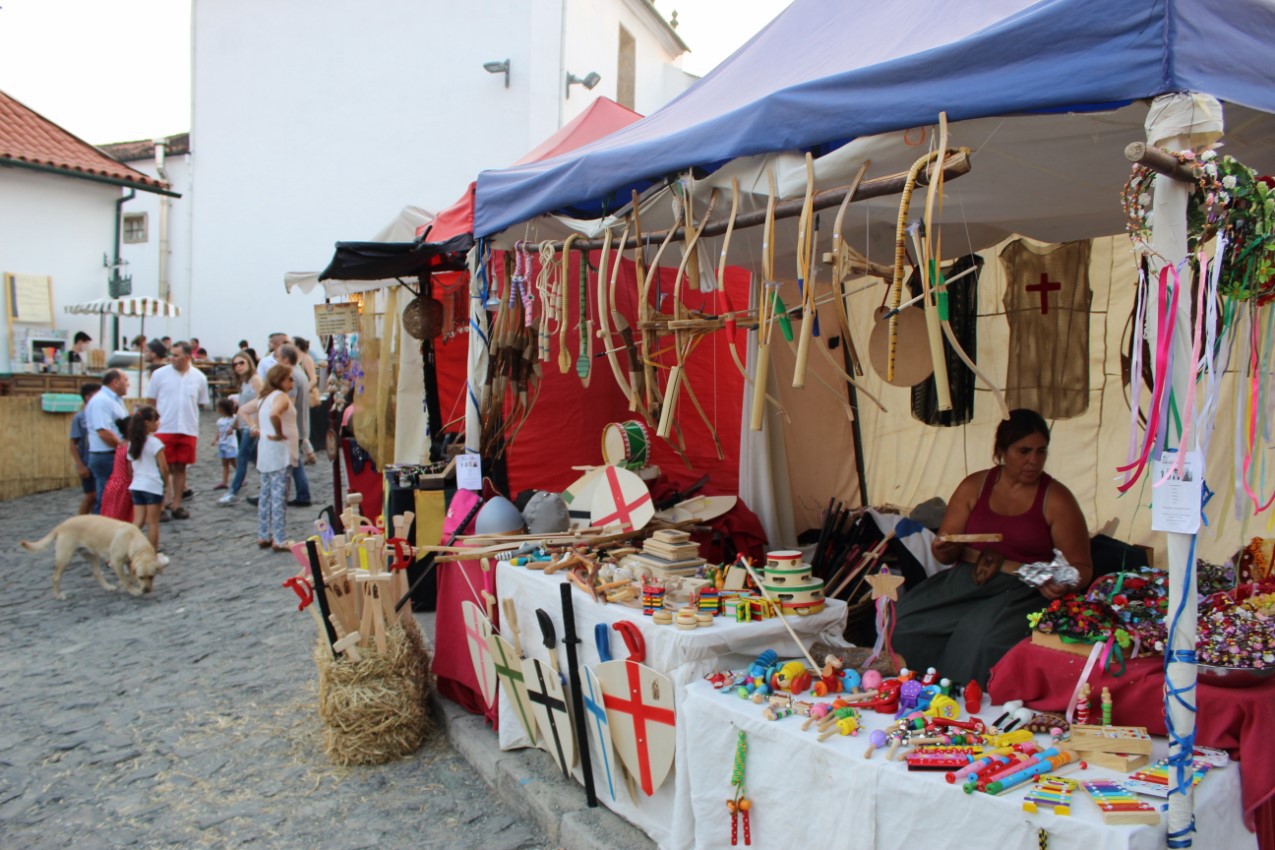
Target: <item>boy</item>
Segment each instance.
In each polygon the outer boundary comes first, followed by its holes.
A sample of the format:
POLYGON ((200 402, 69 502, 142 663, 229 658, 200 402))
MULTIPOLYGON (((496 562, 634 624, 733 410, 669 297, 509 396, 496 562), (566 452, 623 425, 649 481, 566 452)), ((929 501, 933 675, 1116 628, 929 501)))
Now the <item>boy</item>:
MULTIPOLYGON (((75 464, 77 473, 81 480, 83 494, 78 512, 81 516, 91 513, 96 499, 96 483, 92 472, 88 466, 88 455, 89 451, 87 427, 84 407, 72 418, 69 436, 70 452, 75 464)), ((101 388, 100 383, 84 383, 79 390, 86 407, 88 402, 101 388)))

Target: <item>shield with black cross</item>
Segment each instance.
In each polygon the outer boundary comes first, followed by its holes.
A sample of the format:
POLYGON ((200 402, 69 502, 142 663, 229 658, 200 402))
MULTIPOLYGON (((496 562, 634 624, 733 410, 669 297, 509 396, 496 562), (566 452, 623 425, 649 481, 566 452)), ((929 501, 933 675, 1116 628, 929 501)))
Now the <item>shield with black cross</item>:
POLYGON ((568 778, 576 762, 576 743, 568 708, 559 675, 549 664, 538 659, 531 659, 531 668, 524 678, 528 697, 538 728, 541 732, 541 746, 548 751, 568 778))

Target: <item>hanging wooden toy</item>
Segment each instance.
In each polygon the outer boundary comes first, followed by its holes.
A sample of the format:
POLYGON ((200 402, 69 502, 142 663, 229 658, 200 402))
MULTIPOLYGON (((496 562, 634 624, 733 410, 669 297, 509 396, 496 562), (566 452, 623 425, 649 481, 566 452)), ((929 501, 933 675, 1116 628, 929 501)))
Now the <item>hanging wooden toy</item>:
POLYGON ((751 802, 744 791, 747 747, 746 734, 742 729, 738 734, 737 744, 730 785, 735 788, 734 798, 726 800, 726 805, 731 817, 731 846, 738 846, 738 829, 740 817, 742 815, 744 839, 744 846, 751 846, 751 827, 750 820, 751 802))

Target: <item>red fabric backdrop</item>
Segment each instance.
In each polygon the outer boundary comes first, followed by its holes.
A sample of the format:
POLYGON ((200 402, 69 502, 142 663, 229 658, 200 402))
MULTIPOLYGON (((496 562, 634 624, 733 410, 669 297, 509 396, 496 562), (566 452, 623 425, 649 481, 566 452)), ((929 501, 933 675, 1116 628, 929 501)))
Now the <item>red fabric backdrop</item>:
MULTIPOLYGON (((539 398, 508 452, 510 496, 528 488, 560 492, 582 474, 571 466, 601 464, 601 436, 605 424, 638 418, 617 386, 605 356, 595 356, 589 387, 583 387, 573 366, 578 349, 578 286, 571 284, 568 342, 573 367, 563 375, 556 366, 558 338, 555 334, 551 349, 553 361, 544 365, 539 398)), ((708 473, 715 492, 737 492, 740 413, 746 385, 731 358, 724 330, 703 336, 686 360, 686 376, 715 431, 724 456, 719 460, 712 437, 684 390, 677 401, 677 421, 682 428, 687 463, 674 451, 675 433, 667 441, 657 438, 651 426, 651 459, 676 486, 685 485, 708 473)), ((450 430, 462 430, 468 337, 462 333, 435 348, 443 420, 455 423, 450 430)), ((624 261, 616 288, 617 307, 635 327, 636 323, 634 266, 624 261)), ((727 269, 725 289, 733 305, 747 306, 749 275, 741 269, 727 269)), ((671 312, 671 287, 676 268, 660 269, 658 286, 651 284, 651 300, 662 299, 665 312, 671 312)), ((713 315, 716 307, 713 293, 687 292, 683 282, 684 300, 691 309, 713 315)), ((676 362, 671 337, 660 337, 658 361, 667 366, 676 362)), ((592 271, 588 289, 589 315, 597 329, 596 278, 592 271)), ((740 329, 737 340, 741 361, 745 358, 745 333, 740 329)), ((628 367, 623 351, 617 353, 622 370, 628 367)), ((502 274, 498 292, 505 296, 507 284, 502 274)), ((595 354, 602 354, 602 340, 594 339, 595 354)), ((667 369, 660 369, 661 386, 667 379, 667 369)), ((568 279, 576 281, 575 261, 568 279)), ((593 266, 599 260, 596 252, 589 259, 593 266)), ((613 335, 613 346, 620 345, 619 335, 613 335)))

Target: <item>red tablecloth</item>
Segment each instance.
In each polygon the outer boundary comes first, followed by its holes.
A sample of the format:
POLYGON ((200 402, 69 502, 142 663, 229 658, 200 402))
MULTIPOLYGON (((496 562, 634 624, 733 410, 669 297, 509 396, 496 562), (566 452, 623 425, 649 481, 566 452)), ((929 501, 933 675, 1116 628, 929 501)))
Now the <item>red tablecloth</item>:
POLYGON ((485 589, 495 597, 495 568, 484 573, 478 561, 465 561, 437 564, 437 600, 435 626, 434 656, 432 666, 438 692, 475 714, 482 714, 497 728, 497 710, 495 701, 489 708, 484 702, 470 656, 464 623, 461 612, 461 601, 468 600, 482 608, 484 604, 480 594, 485 589))
MULTIPOLYGON (((1244 818, 1249 829, 1257 832, 1262 850, 1275 850, 1275 678, 1251 687, 1227 688, 1198 683, 1196 744, 1227 750, 1240 764, 1244 818)), ((991 671, 988 692, 994 705, 1018 698, 1037 710, 1064 712, 1087 660, 1082 656, 1033 644, 1026 639, 1009 652, 991 671)), ((1088 678, 1094 695, 1109 687, 1113 703, 1112 724, 1145 726, 1151 734, 1166 735, 1163 694, 1163 658, 1156 656, 1129 660, 1125 674, 1116 677, 1096 669, 1088 678)))

